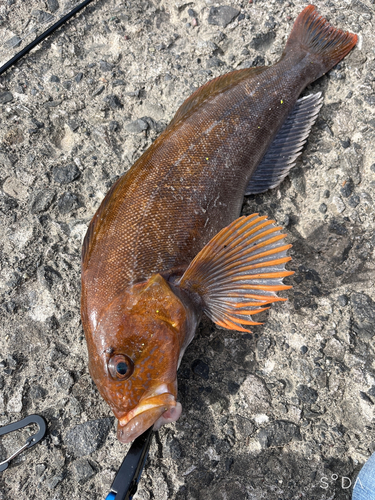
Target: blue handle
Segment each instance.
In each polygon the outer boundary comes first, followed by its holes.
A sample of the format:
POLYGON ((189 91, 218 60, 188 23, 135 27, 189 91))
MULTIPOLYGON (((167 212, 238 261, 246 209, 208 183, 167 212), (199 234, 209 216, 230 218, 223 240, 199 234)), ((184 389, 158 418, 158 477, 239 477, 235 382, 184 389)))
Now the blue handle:
POLYGON ((107 496, 105 500, 115 500, 116 494, 117 493, 111 492, 107 495, 107 496))

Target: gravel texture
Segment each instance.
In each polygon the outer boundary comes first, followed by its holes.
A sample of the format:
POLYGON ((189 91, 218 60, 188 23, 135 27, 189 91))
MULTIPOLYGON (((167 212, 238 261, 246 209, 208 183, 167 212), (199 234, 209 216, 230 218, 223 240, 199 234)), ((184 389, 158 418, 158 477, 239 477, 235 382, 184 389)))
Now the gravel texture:
MULTIPOLYGON (((207 80, 236 68, 275 63, 280 56, 294 20, 306 3, 301 1, 263 0, 242 1, 178 0, 98 0, 0 78, 0 289, 2 304, 0 311, 0 426, 39 412, 49 423, 48 436, 33 449, 20 455, 0 477, 0 500, 47 499, 104 499, 128 447, 117 442, 113 417, 89 377, 85 341, 80 321, 80 248, 87 225, 110 186, 158 136, 184 99, 207 80)), ((292 244, 290 269, 294 269, 287 303, 277 304, 264 316, 265 324, 244 335, 215 327, 205 318, 179 369, 179 396, 184 412, 178 423, 166 426, 155 435, 136 500, 210 500, 349 499, 358 470, 375 449, 375 367, 374 363, 375 275, 374 255, 375 117, 375 39, 374 34, 375 6, 372 0, 315 1, 317 8, 335 25, 359 33, 360 43, 343 62, 308 88, 307 93, 322 91, 325 102, 301 159, 279 189, 244 199, 243 213, 268 214, 284 226, 292 244)), ((4 63, 33 38, 77 3, 73 0, 0 0, 0 63, 4 63)), ((27 430, 0 439, 0 458, 14 451, 28 434, 27 430)))

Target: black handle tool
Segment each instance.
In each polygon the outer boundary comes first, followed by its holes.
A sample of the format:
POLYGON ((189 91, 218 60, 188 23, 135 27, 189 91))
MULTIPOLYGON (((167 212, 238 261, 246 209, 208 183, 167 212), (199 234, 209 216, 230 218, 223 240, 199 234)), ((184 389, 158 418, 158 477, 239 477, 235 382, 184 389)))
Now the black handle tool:
POLYGON ((137 438, 136 438, 124 459, 120 468, 112 484, 110 493, 107 496, 105 500, 131 500, 137 489, 139 480, 147 458, 150 446, 152 433, 152 426, 150 428, 137 438))

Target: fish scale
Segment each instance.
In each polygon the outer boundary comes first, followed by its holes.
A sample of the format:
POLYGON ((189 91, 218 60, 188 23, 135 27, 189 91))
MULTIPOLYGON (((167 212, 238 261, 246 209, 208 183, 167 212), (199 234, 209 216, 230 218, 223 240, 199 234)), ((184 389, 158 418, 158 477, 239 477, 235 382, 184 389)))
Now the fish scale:
MULTIPOLYGON (((124 185, 131 182, 126 177, 119 180, 116 192, 121 190, 121 195, 116 198, 116 205, 102 222, 105 226, 104 238, 96 243, 96 258, 99 265, 95 266, 95 256, 91 256, 90 268, 99 275, 105 272, 100 254, 105 253, 112 277, 109 285, 108 302, 125 286, 141 279, 146 279, 156 272, 188 265, 202 247, 221 229, 239 215, 244 191, 251 174, 296 100, 303 86, 287 91, 281 81, 281 76, 286 69, 273 69, 274 77, 258 75, 249 90, 250 83, 244 82, 245 89, 229 89, 204 105, 203 118, 188 117, 186 122, 177 123, 175 130, 165 130, 168 142, 142 156, 133 168, 139 172, 137 187, 130 190, 124 185), (266 92, 276 78, 280 81, 274 99, 262 104, 256 91, 253 99, 244 106, 245 95, 259 88, 266 92), (189 156, 189 162, 195 165, 189 179, 189 188, 185 189, 182 179, 186 175, 183 155, 186 151, 189 156), (171 233, 174 235, 176 251, 172 254, 164 249, 171 233), (227 119, 224 127, 209 135, 199 131, 212 128, 212 123, 218 124, 227 119), (205 226, 206 220, 204 211, 217 198, 217 203, 210 215, 210 224, 205 226), (171 182, 181 198, 176 200, 164 185, 171 182), (116 259, 114 255, 119 255, 119 242, 122 234, 127 246, 121 245, 122 256, 116 259), (238 113, 238 106, 229 104, 238 100, 238 93, 241 97, 242 109, 238 113), (272 116, 262 119, 269 107, 273 110, 272 116), (196 192, 191 193, 191 186, 196 186, 196 192), (286 104, 280 105, 281 95, 286 104)), ((159 139, 160 144, 164 139, 162 134, 159 139)))
POLYGON ((357 42, 357 36, 334 28, 318 14, 313 6, 308 6, 297 18, 280 61, 268 68, 246 68, 219 77, 203 86, 184 102, 169 125, 126 174, 119 179, 109 191, 90 224, 84 242, 82 254, 82 319, 88 347, 90 372, 98 388, 118 419, 118 438, 125 443, 133 440, 152 425, 156 428, 179 418, 182 408, 177 399, 177 370, 185 350, 193 338, 202 313, 224 328, 247 332, 250 325, 258 324, 252 316, 267 309, 274 302, 287 300, 276 293, 290 288, 281 281, 293 272, 284 269, 290 259, 281 228, 263 216, 239 217, 245 192, 260 192, 277 186, 292 168, 307 138, 321 105, 320 95, 297 99, 308 84, 321 76, 346 55, 357 42))

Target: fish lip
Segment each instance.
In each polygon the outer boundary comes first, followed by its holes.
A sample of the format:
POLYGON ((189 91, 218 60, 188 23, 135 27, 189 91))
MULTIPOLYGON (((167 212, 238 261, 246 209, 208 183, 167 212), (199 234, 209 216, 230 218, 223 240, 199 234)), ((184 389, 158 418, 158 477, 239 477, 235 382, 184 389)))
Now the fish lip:
POLYGON ((121 442, 126 444, 131 442, 157 422, 164 413, 177 406, 175 396, 169 393, 163 393, 159 395, 143 398, 137 406, 130 411, 123 417, 118 420, 117 438, 121 442))

